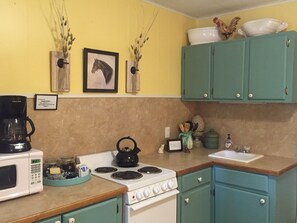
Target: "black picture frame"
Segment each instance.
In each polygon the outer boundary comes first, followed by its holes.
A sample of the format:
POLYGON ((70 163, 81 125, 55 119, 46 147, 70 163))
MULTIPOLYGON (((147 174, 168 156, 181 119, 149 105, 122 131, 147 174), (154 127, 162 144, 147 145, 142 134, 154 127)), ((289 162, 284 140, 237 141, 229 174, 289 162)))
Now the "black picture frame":
POLYGON ((118 91, 118 71, 119 57, 119 53, 99 50, 87 48, 83 48, 83 92, 96 92, 117 93, 118 91))
POLYGON ((34 110, 57 110, 58 104, 58 95, 56 94, 35 94, 34 99, 34 110))
POLYGON ((166 151, 171 152, 179 152, 183 151, 183 149, 182 140, 180 139, 169 139, 167 140, 166 151))

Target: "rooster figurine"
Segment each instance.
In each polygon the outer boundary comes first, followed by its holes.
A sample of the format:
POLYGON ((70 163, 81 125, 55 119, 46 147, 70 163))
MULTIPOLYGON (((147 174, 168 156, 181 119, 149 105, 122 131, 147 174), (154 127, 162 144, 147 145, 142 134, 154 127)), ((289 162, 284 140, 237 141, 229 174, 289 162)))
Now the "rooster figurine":
POLYGON ((229 25, 226 25, 223 21, 216 17, 213 20, 214 24, 215 23, 219 30, 222 35, 227 39, 232 35, 232 33, 236 31, 236 27, 240 18, 241 17, 236 17, 232 19, 229 25))

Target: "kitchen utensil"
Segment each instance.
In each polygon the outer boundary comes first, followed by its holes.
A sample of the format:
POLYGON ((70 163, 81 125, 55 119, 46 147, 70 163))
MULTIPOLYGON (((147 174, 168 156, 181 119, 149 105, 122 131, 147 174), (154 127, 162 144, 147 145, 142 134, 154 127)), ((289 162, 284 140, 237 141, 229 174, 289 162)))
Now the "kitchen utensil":
POLYGON ((31 135, 35 132, 35 127, 32 120, 27 116, 27 106, 26 97, 22 96, 0 96, 0 153, 7 153, 22 152, 30 150, 32 148, 30 143, 31 139, 31 135), (28 134, 27 129, 27 125, 26 127, 27 122, 31 125, 31 130, 28 134))
POLYGON ((189 132, 190 130, 190 124, 188 123, 184 123, 184 128, 185 132, 189 132))
POLYGON ((118 152, 116 156, 116 162, 119 167, 133 167, 137 166, 139 159, 137 154, 141 151, 137 146, 137 144, 135 140, 129 136, 128 137, 124 137, 119 140, 116 145, 118 152), (120 143, 124 140, 129 140, 133 142, 134 146, 134 148, 125 147, 121 148, 120 147, 120 143))
POLYGON ((185 131, 184 128, 183 124, 181 123, 180 122, 179 127, 182 133, 183 132, 185 131))

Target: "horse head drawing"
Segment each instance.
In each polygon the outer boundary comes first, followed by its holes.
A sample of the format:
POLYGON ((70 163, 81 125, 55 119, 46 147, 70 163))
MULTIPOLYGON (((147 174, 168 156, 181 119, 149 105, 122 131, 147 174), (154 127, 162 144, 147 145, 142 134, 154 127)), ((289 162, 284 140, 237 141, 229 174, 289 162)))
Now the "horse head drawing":
POLYGON ((95 59, 93 65, 91 72, 94 73, 99 69, 100 70, 101 70, 105 79, 105 83, 108 84, 110 81, 112 77, 113 71, 112 67, 105 62, 101 60, 97 59, 95 59))

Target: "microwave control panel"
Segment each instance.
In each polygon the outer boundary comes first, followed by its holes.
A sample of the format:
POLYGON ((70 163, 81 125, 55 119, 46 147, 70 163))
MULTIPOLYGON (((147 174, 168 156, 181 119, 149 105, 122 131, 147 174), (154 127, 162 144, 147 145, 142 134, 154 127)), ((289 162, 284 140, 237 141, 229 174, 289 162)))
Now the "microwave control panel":
POLYGON ((41 159, 31 159, 31 166, 30 164, 31 172, 31 179, 30 181, 31 185, 36 184, 38 184, 42 182, 42 164, 41 159))

